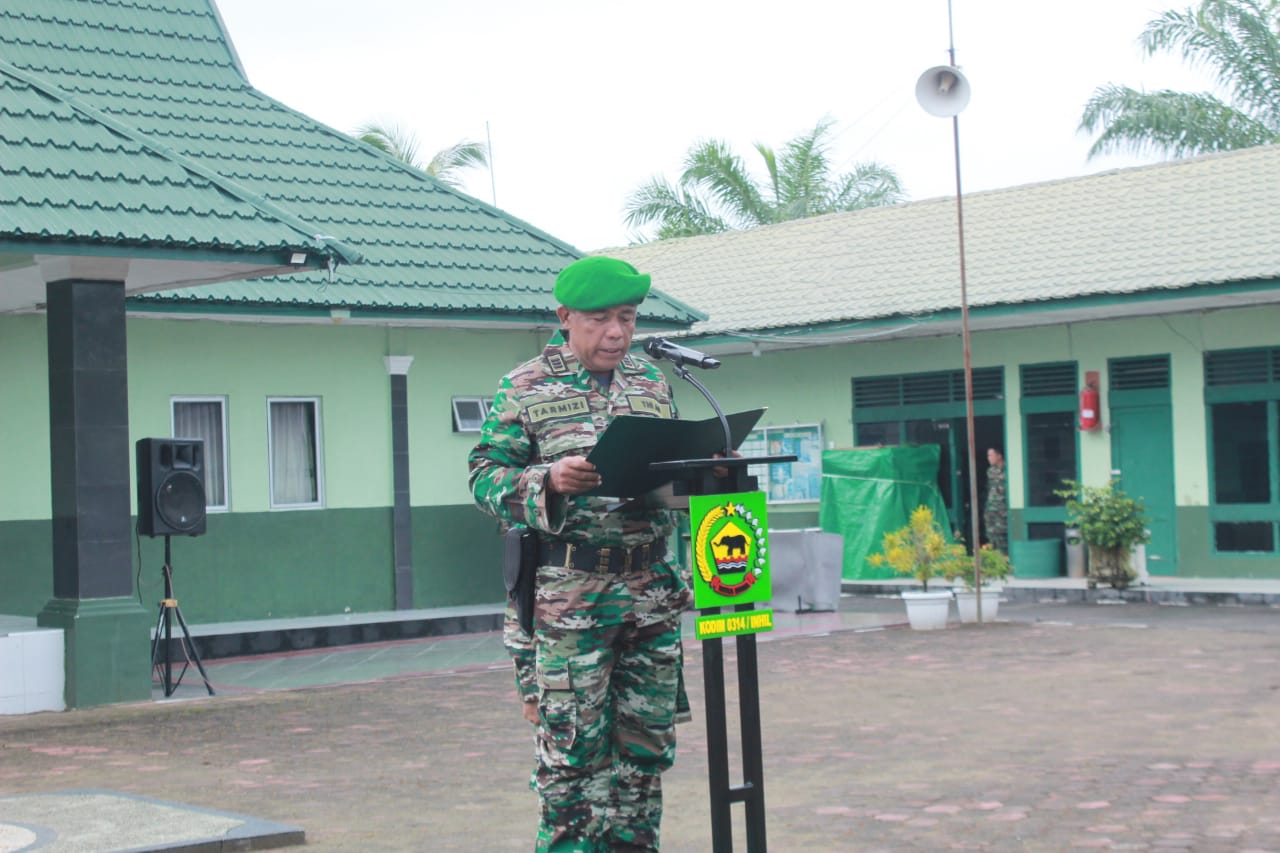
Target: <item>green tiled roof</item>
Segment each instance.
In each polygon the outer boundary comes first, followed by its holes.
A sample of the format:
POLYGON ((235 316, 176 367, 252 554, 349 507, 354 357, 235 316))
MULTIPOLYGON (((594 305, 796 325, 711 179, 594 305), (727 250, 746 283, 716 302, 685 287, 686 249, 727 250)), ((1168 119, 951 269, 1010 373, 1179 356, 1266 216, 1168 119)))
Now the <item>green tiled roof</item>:
POLYGON ((314 238, 313 228, 180 156, 167 151, 28 74, 0 60, 0 100, 4 132, 0 132, 0 237, 12 248, 67 252, 105 243, 139 249, 204 249, 225 257, 277 248, 282 266, 295 250, 335 255, 343 261, 359 261, 359 254, 314 238))
MULTIPOLYGON (((131 296, 132 308, 180 311, 257 308, 309 313, 344 307, 355 318, 366 312, 448 322, 546 322, 555 310, 550 287, 555 274, 581 252, 509 214, 449 188, 338 131, 297 113, 249 86, 210 0, 5 0, 0 6, 0 58, 151 140, 282 209, 364 256, 364 263, 340 266, 332 283, 324 271, 131 296)), ((671 328, 687 325, 704 315, 656 291, 645 304, 646 319, 671 328)), ((58 129, 49 122, 44 135, 57 138, 58 129)))

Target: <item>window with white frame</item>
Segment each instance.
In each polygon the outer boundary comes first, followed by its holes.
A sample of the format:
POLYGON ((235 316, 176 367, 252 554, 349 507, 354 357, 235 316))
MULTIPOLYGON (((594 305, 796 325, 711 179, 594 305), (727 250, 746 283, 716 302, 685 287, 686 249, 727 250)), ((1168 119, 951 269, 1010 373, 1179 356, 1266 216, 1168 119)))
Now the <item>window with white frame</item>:
POLYGON ((229 509, 228 455, 227 449, 226 398, 222 396, 179 396, 171 398, 171 433, 174 438, 203 440, 205 453, 204 483, 205 487, 206 509, 210 511, 225 511, 229 509))
POLYGON ((453 432, 479 432, 489 411, 490 402, 487 398, 466 396, 452 397, 453 427, 453 432))
POLYGON ((320 406, 318 398, 268 398, 269 450, 271 505, 274 508, 292 508, 320 506, 323 502, 322 448, 320 422, 320 406))

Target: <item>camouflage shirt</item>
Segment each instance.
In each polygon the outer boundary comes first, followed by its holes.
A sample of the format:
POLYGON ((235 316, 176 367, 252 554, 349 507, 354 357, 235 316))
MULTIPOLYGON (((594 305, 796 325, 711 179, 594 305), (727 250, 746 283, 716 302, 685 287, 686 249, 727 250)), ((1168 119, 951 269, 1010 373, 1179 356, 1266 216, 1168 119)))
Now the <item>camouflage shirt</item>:
POLYGON ((549 494, 549 468, 558 458, 571 455, 586 456, 615 416, 623 414, 670 418, 677 415, 668 382, 656 365, 629 354, 614 371, 608 389, 603 391, 566 344, 551 343, 536 357, 518 367, 501 379, 493 404, 481 431, 481 440, 469 455, 470 487, 477 507, 509 525, 521 524, 562 540, 598 546, 633 546, 667 538, 674 528, 668 511, 651 509, 608 511, 617 499, 595 496, 549 494))

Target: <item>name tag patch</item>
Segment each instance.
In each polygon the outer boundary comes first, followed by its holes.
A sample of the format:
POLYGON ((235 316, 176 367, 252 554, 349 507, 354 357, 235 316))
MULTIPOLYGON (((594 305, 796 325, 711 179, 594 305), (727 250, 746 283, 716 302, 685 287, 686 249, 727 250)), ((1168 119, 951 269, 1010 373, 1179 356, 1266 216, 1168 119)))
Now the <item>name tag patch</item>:
POLYGON ((670 405, 648 397, 636 395, 627 395, 628 404, 632 411, 636 413, 650 415, 662 418, 671 418, 670 405))
POLYGON ((585 396, 576 396, 563 399, 539 403, 530 405, 527 409, 531 423, 535 424, 551 420, 570 418, 591 414, 589 404, 585 396))

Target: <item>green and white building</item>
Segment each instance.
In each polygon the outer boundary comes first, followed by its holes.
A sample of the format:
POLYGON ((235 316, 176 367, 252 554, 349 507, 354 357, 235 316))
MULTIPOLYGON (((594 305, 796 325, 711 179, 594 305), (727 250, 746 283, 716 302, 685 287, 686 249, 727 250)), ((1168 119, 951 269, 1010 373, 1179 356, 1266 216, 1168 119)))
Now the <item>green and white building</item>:
MULTIPOLYGON (((1061 537, 1066 514, 1054 492, 1065 478, 1102 486, 1114 476, 1127 492, 1146 501, 1151 519, 1146 569, 1153 575, 1280 579, 1280 243, 1280 147, 1267 147, 965 196, 963 206, 979 475, 985 484, 985 447, 1006 450, 1011 539, 1061 537), (1090 373, 1097 373, 1101 428, 1079 430, 1080 394, 1090 373)), ((690 331, 703 348, 727 356, 715 383, 727 406, 769 404, 765 423, 819 423, 827 447, 937 442, 944 457, 939 481, 956 529, 968 529, 968 471, 956 199, 940 199, 796 221, 744 232, 652 243, 618 253, 652 274, 663 289, 709 314, 690 331)), ((812 507, 795 506, 797 522, 817 523, 812 507)))
MULTIPOLYGON (((67 630, 67 704, 89 705, 149 696, 147 636, 161 592, 161 541, 135 535, 134 441, 149 437, 202 437, 206 448, 207 533, 172 540, 173 579, 190 624, 499 603, 499 537, 468 499, 465 460, 499 375, 540 350, 555 324, 551 281, 580 251, 497 209, 462 195, 253 89, 210 0, 9 0, 0 10, 0 612, 67 630)), ((978 444, 1006 449, 1012 538, 1059 536, 1064 514, 1052 491, 1064 477, 1100 484, 1114 474, 1152 510, 1151 574, 1280 578, 1280 242, 1280 149, 1270 147, 965 197, 965 233, 978 444), (1102 429, 1078 430, 1079 393, 1089 372, 1099 374, 1102 429)), ((724 359, 720 370, 701 376, 726 410, 768 406, 764 428, 805 428, 827 448, 912 442, 943 446, 942 490, 955 520, 966 518, 965 416, 955 199, 938 199, 724 234, 609 250, 655 277, 641 332, 678 335, 724 359)), ((772 508, 777 526, 813 527, 819 506, 812 489, 772 508)), ((675 380, 684 417, 712 415, 698 393, 675 380)))
MULTIPOLYGON (((499 544, 492 523, 468 505, 464 457, 475 436, 465 431, 507 367, 537 352, 556 323, 549 282, 581 252, 534 227, 458 192, 269 98, 250 85, 211 0, 13 0, 0 6, 0 433, 0 612, 66 631, 67 703, 85 705, 150 696, 147 634, 162 593, 162 542, 133 536, 135 441, 173 435, 205 440, 209 511, 205 535, 171 541, 174 585, 189 624, 500 601, 499 544)), ((648 328, 677 330, 704 316, 659 294, 649 301, 648 328)))

